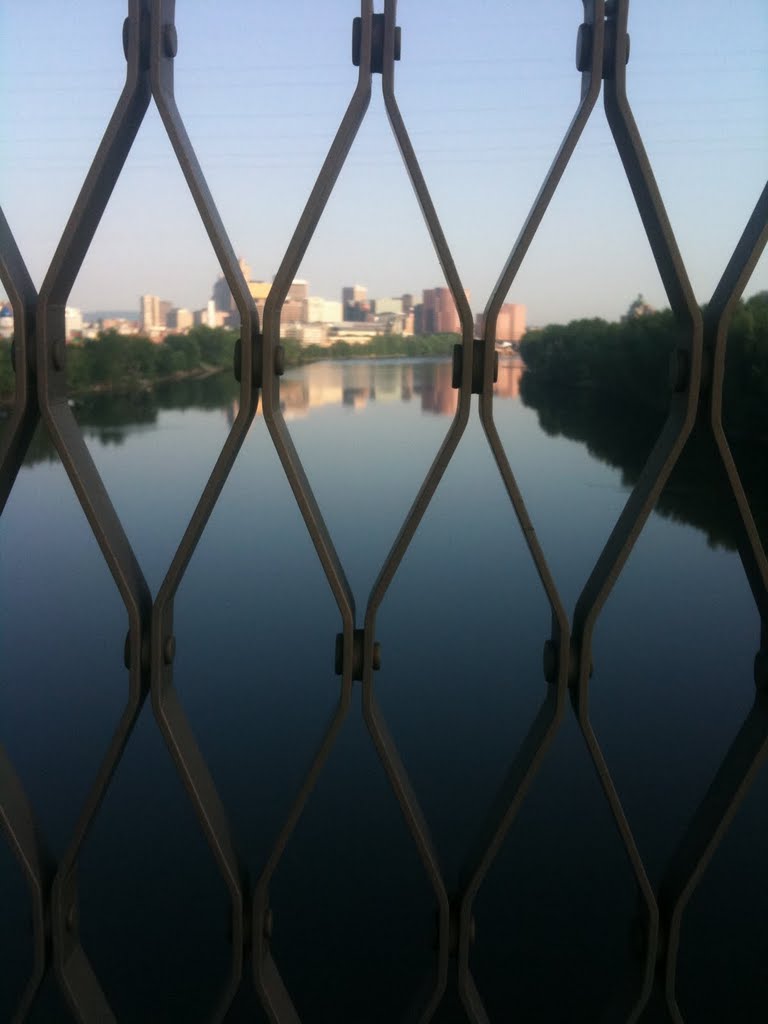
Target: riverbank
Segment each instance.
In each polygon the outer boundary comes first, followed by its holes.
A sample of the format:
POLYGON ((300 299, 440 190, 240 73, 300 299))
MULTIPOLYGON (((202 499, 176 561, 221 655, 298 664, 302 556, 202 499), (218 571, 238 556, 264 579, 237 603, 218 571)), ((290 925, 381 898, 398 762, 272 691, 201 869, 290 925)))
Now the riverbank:
MULTIPOLYGON (((201 378, 225 371, 232 372, 237 333, 223 328, 213 329, 199 326, 185 335, 169 335, 159 344, 139 335, 122 336, 113 331, 103 332, 98 338, 67 345, 67 378, 70 398, 107 393, 118 395, 132 394, 150 390, 160 384, 193 378, 201 378)), ((305 345, 293 338, 282 339, 286 367, 290 368, 326 360, 439 357, 449 356, 458 338, 454 334, 419 336, 387 335, 373 338, 366 345, 337 340, 328 345, 305 345)), ((0 407, 11 407, 15 389, 15 375, 12 368, 9 341, 0 344, 0 407)))
MULTIPOLYGON (((670 310, 633 314, 631 310, 621 321, 611 323, 598 319, 587 319, 528 331, 520 345, 520 352, 530 373, 542 389, 563 393, 568 390, 578 390, 589 394, 594 405, 616 402, 629 404, 648 422, 665 418, 669 403, 669 366, 674 350, 687 345, 688 340, 670 310)), ((723 419, 727 434, 745 441, 768 439, 768 293, 762 291, 737 304, 728 332, 723 389, 723 419)))
MULTIPOLYGON (((70 402, 77 405, 79 400, 101 395, 111 395, 121 397, 151 393, 156 387, 192 380, 201 381, 222 373, 225 368, 221 366, 201 366, 192 370, 178 371, 165 376, 153 378, 141 378, 130 381, 122 381, 118 384, 113 385, 109 382, 94 384, 84 388, 77 388, 69 391, 70 402)), ((0 393, 0 414, 11 409, 14 403, 14 392, 0 393)))

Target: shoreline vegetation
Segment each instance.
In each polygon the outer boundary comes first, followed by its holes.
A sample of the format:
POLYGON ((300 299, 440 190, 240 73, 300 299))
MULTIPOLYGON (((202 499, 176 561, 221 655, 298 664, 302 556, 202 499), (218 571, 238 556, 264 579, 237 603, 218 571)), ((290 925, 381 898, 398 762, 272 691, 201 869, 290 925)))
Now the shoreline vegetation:
MULTIPOLYGON (((618 323, 587 319, 527 332, 519 350, 526 367, 519 386, 522 403, 536 411, 541 429, 550 436, 561 436, 585 445, 592 456, 621 471, 623 486, 633 488, 667 417, 669 397, 668 370, 670 355, 679 342, 678 329, 670 310, 628 316, 618 323)), ((768 461, 768 292, 761 292, 738 304, 729 332, 723 393, 723 424, 763 544, 768 544, 768 494, 766 468, 768 461)), ((656 505, 656 512, 704 531, 710 545, 737 550, 741 533, 735 502, 707 423, 708 405, 705 399, 700 406, 702 413, 656 505)))
MULTIPOLYGON (((535 377, 535 393, 585 391, 606 402, 631 403, 647 422, 663 420, 668 407, 669 391, 667 380, 670 355, 679 342, 679 329, 670 310, 649 311, 639 298, 618 323, 595 318, 528 330, 518 347, 530 383, 535 377)), ((67 344, 67 377, 69 394, 73 397, 109 392, 127 394, 178 380, 201 378, 232 369, 237 331, 199 326, 182 335, 170 334, 159 344, 142 335, 120 335, 114 331, 103 332, 96 338, 67 344)), ((729 436, 768 443, 768 292, 759 292, 737 306, 729 331, 723 399, 724 421, 729 436)), ((326 346, 304 345, 294 338, 281 339, 287 368, 324 360, 390 358, 449 357, 459 337, 453 333, 424 336, 382 335, 362 345, 341 340, 326 346)), ((0 341, 0 404, 11 404, 15 387, 10 341, 0 341)))
MULTIPOLYGON (((67 369, 68 391, 71 398, 102 393, 126 394, 150 390, 157 385, 185 379, 201 379, 233 368, 234 350, 238 332, 224 328, 195 327, 184 335, 169 335, 158 344, 141 335, 121 335, 114 331, 103 332, 95 339, 67 344, 67 369)), ((292 338, 281 339, 287 368, 324 360, 339 360, 356 358, 437 357, 450 355, 458 337, 452 333, 423 336, 382 335, 365 344, 338 341, 326 346, 304 345, 292 338)), ((11 362, 10 342, 4 340, 0 345, 0 405, 12 404, 15 386, 15 377, 11 362)))
MULTIPOLYGON (((594 402, 625 405, 646 424, 660 426, 666 417, 669 406, 669 365, 672 352, 681 342, 680 330, 670 309, 633 315, 633 310, 642 302, 640 297, 619 322, 588 319, 528 331, 518 347, 527 371, 524 376, 539 396, 545 391, 552 394, 579 391, 592 395, 594 402)), ((729 438, 753 442, 768 443, 768 292, 761 292, 738 304, 730 326, 726 355, 723 394, 723 423, 729 438)))
MULTIPOLYGON (((617 324, 593 319, 529 331, 518 348, 527 368, 520 381, 520 401, 536 413, 540 427, 548 436, 560 436, 585 446, 593 457, 619 470, 624 488, 634 486, 666 417, 668 405, 667 362, 678 337, 672 315, 667 311, 626 318, 617 324)), ((131 428, 152 427, 160 409, 224 408, 236 398, 237 388, 231 368, 236 332, 199 328, 189 335, 157 345, 144 338, 112 336, 68 348, 70 387, 80 427, 104 444, 121 444, 131 428)), ((768 293, 761 293, 739 305, 730 335, 726 371, 724 418, 730 444, 763 542, 768 544, 768 477, 765 471, 768 454, 768 293)), ((737 549, 740 530, 731 491, 706 425, 696 426, 657 504, 656 512, 704 531, 710 545, 737 549)), ((455 334, 429 337, 380 337, 370 347, 341 342, 329 347, 303 346, 291 338, 284 341, 288 367, 324 360, 448 357, 457 339, 455 334)), ((56 460, 55 451, 44 430, 37 430, 27 454, 28 463, 56 460)), ((0 376, 9 399, 14 380, 6 342, 0 376)))

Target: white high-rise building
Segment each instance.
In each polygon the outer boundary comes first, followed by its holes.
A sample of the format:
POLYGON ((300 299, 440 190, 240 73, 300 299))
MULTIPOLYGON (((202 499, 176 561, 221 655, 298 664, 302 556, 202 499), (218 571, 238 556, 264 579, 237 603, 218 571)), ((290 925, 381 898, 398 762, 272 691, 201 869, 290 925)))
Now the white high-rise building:
POLYGON ((306 304, 305 322, 310 323, 338 323, 343 319, 342 306, 341 302, 331 300, 327 300, 321 297, 314 297, 310 296, 305 300, 306 304))
POLYGON ((65 338, 69 341, 72 337, 81 335, 83 330, 83 318, 81 310, 77 308, 67 306, 65 309, 65 338))
POLYGON ((193 326, 193 315, 191 311, 185 308, 177 308, 170 311, 166 319, 166 326, 172 329, 179 330, 187 330, 193 326))
POLYGON ((148 332, 159 328, 161 324, 160 307, 160 300, 159 296, 153 295, 143 295, 140 299, 140 317, 139 324, 140 330, 148 332))

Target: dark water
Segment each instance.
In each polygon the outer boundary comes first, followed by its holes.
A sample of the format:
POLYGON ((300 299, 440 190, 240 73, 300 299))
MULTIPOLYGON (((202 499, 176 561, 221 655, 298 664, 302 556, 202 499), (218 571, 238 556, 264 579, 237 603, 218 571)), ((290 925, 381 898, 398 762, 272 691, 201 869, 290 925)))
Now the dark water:
MULTIPOLYGON (((501 783, 546 695, 540 661, 551 614, 474 411, 469 427, 383 604, 376 623, 383 659, 376 692, 431 829, 449 891, 455 887, 501 783)), ((258 417, 183 581, 175 606, 175 681, 253 877, 257 878, 339 698, 333 658, 339 615, 262 420, 258 417)), ((717 469, 704 460, 673 478, 600 617, 593 649, 592 720, 652 884, 658 886, 685 830, 753 705, 752 662, 759 643, 759 620, 738 555, 717 469)), ((46 841, 56 857, 63 852, 126 697, 125 611, 61 465, 40 435, 11 495, 0 529, 2 596, 0 735, 24 784, 46 841)), ((303 1021, 400 1021, 432 968, 435 898, 364 724, 358 696, 272 882, 273 954, 303 1021)), ((634 878, 583 740, 570 709, 477 899, 472 971, 492 1021, 587 1021, 626 1018, 620 982, 633 965, 634 878)), ((203 1021, 209 1017, 229 965, 227 892, 147 705, 86 843, 79 873, 82 943, 120 1021, 203 1021)), ((360 625, 371 586, 448 426, 456 403, 447 363, 390 361, 316 365, 287 373, 282 386, 286 418, 355 593, 360 625)), ((650 439, 620 416, 527 394, 539 412, 519 401, 519 368, 505 364, 497 391, 496 420, 562 598, 569 613, 621 509, 650 439)), ((222 376, 129 399, 84 401, 75 411, 153 592, 157 590, 236 412, 233 385, 222 376)), ((768 1010, 767 779, 763 767, 692 898, 683 926, 678 995, 686 1021, 763 1021, 768 1010)), ((0 1020, 9 1019, 30 963, 29 910, 23 878, 7 845, 0 847, 0 1020)), ((33 1020, 69 1020, 50 992, 45 994, 33 1020)), ((763 478, 749 469, 755 503, 765 507, 763 478)), ((461 1020, 448 1003, 436 1020, 461 1020)))

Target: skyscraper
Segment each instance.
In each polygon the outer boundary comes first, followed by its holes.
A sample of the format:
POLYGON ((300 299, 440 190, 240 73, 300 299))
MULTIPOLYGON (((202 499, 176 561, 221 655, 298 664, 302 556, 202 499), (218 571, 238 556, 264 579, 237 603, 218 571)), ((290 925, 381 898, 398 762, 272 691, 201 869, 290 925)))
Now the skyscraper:
POLYGON ((357 322, 365 322, 370 311, 370 307, 367 300, 367 287, 356 284, 352 286, 347 286, 342 289, 342 298, 343 318, 346 321, 357 322))
POLYGON ((140 330, 147 332, 157 329, 160 325, 160 301, 159 296, 153 295, 144 295, 140 297, 140 317, 139 324, 140 330))
POLYGON ((140 299, 140 312, 139 329, 147 333, 162 331, 166 325, 166 317, 173 307, 173 303, 167 300, 160 300, 159 296, 153 295, 142 295, 140 299))
MULTIPOLYGON (((525 333, 526 325, 526 306, 518 304, 506 303, 501 306, 498 317, 496 331, 496 342, 518 342, 525 333)), ((483 314, 478 314, 475 321, 477 337, 484 337, 485 331, 485 319, 483 314)))
POLYGON ((297 323, 302 323, 306 321, 307 310, 306 308, 309 290, 307 281, 296 279, 291 284, 281 311, 280 318, 282 324, 297 323))
MULTIPOLYGON (((236 312, 236 306, 228 284, 225 277, 221 275, 214 284, 212 291, 212 298, 214 302, 216 310, 223 313, 230 314, 236 312)), ((241 271, 246 282, 249 283, 251 279, 251 268, 245 259, 241 257, 238 262, 241 271)))
MULTIPOLYGON (((424 290, 420 313, 417 317, 418 325, 414 328, 417 333, 427 334, 438 333, 461 333, 461 325, 458 312, 450 290, 446 287, 437 288, 424 290)), ((469 292, 465 290, 465 294, 469 300, 469 292)))

